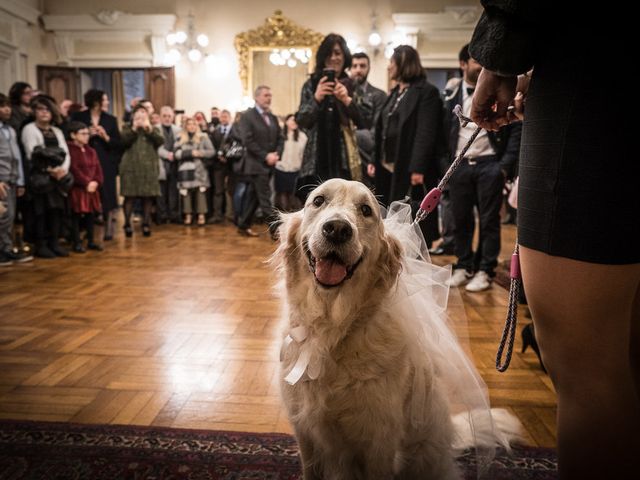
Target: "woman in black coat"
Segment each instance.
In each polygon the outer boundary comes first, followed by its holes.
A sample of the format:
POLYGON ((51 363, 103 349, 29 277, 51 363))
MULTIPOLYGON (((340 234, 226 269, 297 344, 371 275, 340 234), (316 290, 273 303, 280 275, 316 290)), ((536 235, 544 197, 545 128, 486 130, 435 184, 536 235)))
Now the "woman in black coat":
POLYGON ((295 119, 298 124, 305 132, 308 138, 303 157, 303 161, 297 181, 297 194, 304 200, 311 189, 321 181, 336 178, 355 180, 360 173, 361 166, 355 143, 352 128, 369 128, 371 123, 372 107, 356 91, 356 86, 346 74, 346 69, 351 63, 351 55, 343 36, 331 34, 324 39, 317 52, 315 71, 302 87, 300 106, 295 119), (327 70, 333 70, 335 77, 334 82, 327 78, 327 70))
POLYGON ((92 89, 85 92, 84 99, 87 110, 73 114, 72 119, 84 123, 89 127, 91 136, 89 145, 96 150, 104 175, 104 182, 100 190, 104 222, 104 240, 111 240, 113 236, 115 217, 115 211, 118 207, 116 187, 116 178, 118 174, 118 167, 121 157, 121 140, 116 118, 108 113, 109 99, 105 92, 96 89, 92 89))
MULTIPOLYGON (((404 45, 396 48, 390 60, 388 68, 391 79, 397 82, 383 106, 375 127, 375 147, 372 164, 368 165, 367 171, 370 176, 375 176, 375 192, 385 204, 410 196, 415 209, 428 190, 437 184, 439 159, 443 152, 442 119, 442 102, 437 88, 427 81, 421 64, 418 52, 410 46, 404 45)), ((421 225, 428 244, 439 236, 436 212, 432 212, 421 225)))

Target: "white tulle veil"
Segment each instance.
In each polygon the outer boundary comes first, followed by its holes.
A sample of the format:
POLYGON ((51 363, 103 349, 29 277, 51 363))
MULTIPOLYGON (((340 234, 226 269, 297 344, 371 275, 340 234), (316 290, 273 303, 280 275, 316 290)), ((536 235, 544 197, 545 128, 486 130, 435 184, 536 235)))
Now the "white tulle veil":
MULTIPOLYGON (((403 321, 406 328, 418 341, 413 344, 411 354, 420 366, 422 356, 428 356, 428 360, 434 367, 435 374, 448 397, 452 414, 469 421, 475 447, 477 478, 488 478, 489 465, 495 454, 495 446, 498 442, 491 414, 487 388, 465 349, 467 330, 466 317, 462 300, 457 290, 452 290, 445 284, 451 275, 451 268, 437 266, 431 263, 425 241, 419 226, 412 223, 411 208, 407 203, 393 202, 386 213, 383 209, 385 231, 399 240, 404 250, 403 268, 398 280, 398 285, 391 297, 392 311, 403 321)), ((411 420, 417 426, 425 419, 424 400, 428 393, 424 376, 416 375, 414 383, 411 411, 411 420)))

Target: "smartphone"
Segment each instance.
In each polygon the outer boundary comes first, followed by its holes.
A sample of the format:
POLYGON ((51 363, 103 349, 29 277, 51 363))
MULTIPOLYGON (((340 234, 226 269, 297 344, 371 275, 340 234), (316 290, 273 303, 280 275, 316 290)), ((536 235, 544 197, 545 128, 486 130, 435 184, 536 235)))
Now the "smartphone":
POLYGON ((330 82, 335 82, 335 70, 331 69, 323 69, 322 74, 322 76, 327 77, 327 81, 330 82))

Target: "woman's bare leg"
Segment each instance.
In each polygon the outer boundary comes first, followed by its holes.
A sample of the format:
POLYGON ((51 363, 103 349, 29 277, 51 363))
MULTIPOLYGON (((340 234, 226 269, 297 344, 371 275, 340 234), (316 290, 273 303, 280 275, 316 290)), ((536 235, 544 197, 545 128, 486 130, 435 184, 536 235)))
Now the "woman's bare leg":
POLYGON ((640 452, 640 399, 636 386, 637 371, 632 370, 631 352, 632 330, 638 342, 638 308, 634 306, 640 282, 640 265, 602 265, 551 256, 538 251, 521 247, 520 254, 524 282, 542 356, 558 394, 558 442, 559 472, 561 480, 618 479, 630 478, 631 472, 637 472, 637 463, 640 452))

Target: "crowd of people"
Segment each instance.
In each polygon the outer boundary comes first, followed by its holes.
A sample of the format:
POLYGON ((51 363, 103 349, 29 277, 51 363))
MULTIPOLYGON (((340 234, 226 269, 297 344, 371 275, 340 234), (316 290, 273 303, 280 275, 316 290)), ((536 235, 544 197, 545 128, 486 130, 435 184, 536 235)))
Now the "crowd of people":
POLYGON ((263 84, 254 91, 255 107, 236 113, 212 109, 209 123, 200 111, 176 125, 173 108, 164 105, 157 114, 151 102, 140 98, 121 123, 107 112, 109 99, 99 89, 86 92, 83 107, 65 99, 59 106, 48 95, 38 94, 25 82, 14 83, 8 95, 0 94, 0 266, 31 261, 30 251, 45 259, 70 255, 58 240, 67 238, 76 253, 104 248, 94 237, 94 220, 104 223, 104 242, 113 240, 119 194, 124 197, 124 234, 133 236, 132 214, 142 217, 142 235, 151 236, 151 221, 201 225, 233 221, 242 236, 258 236, 251 226, 258 216, 269 222, 272 236, 276 236, 276 209, 298 209, 312 187, 322 181, 336 177, 361 181, 374 189, 383 204, 405 200, 415 209, 426 192, 437 183, 473 132, 473 125, 461 126, 451 111, 454 104, 486 130, 479 135, 445 190, 437 216, 432 214, 421 226, 433 254, 456 254, 457 260, 449 283, 476 293, 490 288, 500 249, 500 219, 506 182, 520 176, 518 233, 523 275, 542 356, 558 394, 558 433, 560 478, 623 478, 633 469, 639 441, 638 318, 638 221, 630 221, 638 203, 633 180, 638 178, 638 164, 629 152, 631 122, 615 122, 628 116, 621 102, 611 101, 610 85, 584 70, 596 58, 608 58, 624 44, 618 37, 631 29, 586 31, 593 24, 614 24, 607 12, 593 11, 588 22, 574 22, 563 14, 549 16, 545 3, 482 1, 486 8, 469 49, 464 45, 459 54, 461 77, 451 79, 442 93, 427 80, 416 49, 405 45, 396 48, 387 67, 392 88, 387 93, 368 84, 369 58, 363 53, 351 54, 342 35, 328 34, 317 51, 315 69, 302 88, 299 110, 281 119, 271 112, 271 89, 263 84), (602 179, 611 177, 609 158, 615 159, 617 184, 602 195, 602 179), (12 234, 16 218, 22 226, 21 242, 12 234), (476 219, 479 226, 477 249, 472 249, 476 219), (22 249, 22 241, 33 245, 32 251, 22 249))
MULTIPOLYGON (((7 211, 2 218, 2 265, 30 261, 29 251, 42 258, 65 257, 70 253, 59 241, 65 238, 75 253, 101 249, 114 238, 118 209, 123 207, 125 237, 134 236, 133 219, 139 217, 142 236, 151 236, 152 224, 177 223, 202 226, 233 221, 240 236, 257 237, 253 224, 261 220, 268 224, 271 237, 277 237, 278 212, 299 209, 311 189, 323 180, 336 177, 364 182, 376 192, 382 204, 407 200, 415 209, 426 192, 436 184, 470 134, 470 127, 461 128, 450 109, 459 102, 468 115, 479 67, 464 46, 459 54, 462 77, 452 79, 443 93, 428 81, 417 50, 406 45, 395 48, 387 70, 393 86, 388 93, 369 84, 370 59, 365 53, 351 54, 342 35, 329 34, 317 49, 315 69, 303 86, 298 111, 280 118, 271 111, 272 92, 268 85, 259 85, 254 92, 255 106, 233 116, 229 110, 211 109, 209 122, 202 110, 179 118, 168 104, 156 110, 151 100, 135 98, 121 121, 109 114, 109 96, 94 88, 85 93, 82 107, 66 99, 58 105, 50 96, 35 91, 25 82, 14 83, 8 96, 1 96, 0 195, 7 211), (23 229, 18 242, 11 232, 16 219, 23 229), (94 224, 104 225, 102 243, 95 238, 94 224)), ((456 186, 445 193, 439 215, 431 215, 421 228, 433 254, 455 253, 458 258, 451 284, 479 292, 490 287, 500 248, 500 214, 505 180, 516 176, 520 125, 513 124, 496 133, 482 134, 450 183, 456 186), (473 252, 474 208, 479 219, 479 247, 473 252)))

